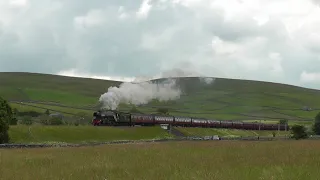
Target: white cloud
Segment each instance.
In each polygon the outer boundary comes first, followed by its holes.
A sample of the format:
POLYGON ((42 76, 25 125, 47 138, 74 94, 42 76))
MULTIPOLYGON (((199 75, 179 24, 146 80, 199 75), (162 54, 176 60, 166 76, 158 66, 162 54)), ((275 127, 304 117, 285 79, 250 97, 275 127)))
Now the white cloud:
POLYGON ((13 6, 22 7, 26 6, 28 2, 28 0, 9 0, 9 4, 13 6))
POLYGON ((109 80, 113 80, 127 82, 131 82, 136 78, 132 77, 130 79, 130 77, 112 76, 105 76, 93 75, 90 73, 80 73, 75 69, 71 69, 66 71, 61 71, 57 73, 57 75, 73 77, 91 78, 96 79, 109 80))
POLYGON ((151 11, 152 5, 148 4, 150 3, 150 0, 143 0, 143 1, 138 11, 137 12, 137 17, 141 18, 145 18, 148 16, 150 9, 151 11))
POLYGON ((74 18, 74 22, 77 29, 79 27, 88 28, 96 26, 103 24, 106 19, 105 14, 104 16, 103 10, 91 10, 84 16, 79 16, 74 18))
POLYGON ((320 84, 320 72, 308 73, 310 72, 303 71, 300 76, 300 81, 304 83, 315 83, 320 84))

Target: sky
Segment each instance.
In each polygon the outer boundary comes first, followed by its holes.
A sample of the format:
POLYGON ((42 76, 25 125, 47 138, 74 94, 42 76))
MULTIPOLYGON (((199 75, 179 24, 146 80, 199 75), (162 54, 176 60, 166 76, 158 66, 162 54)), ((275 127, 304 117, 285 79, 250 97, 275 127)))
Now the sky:
POLYGON ((89 0, 0 0, 0 71, 31 72, 129 81, 139 77, 156 77, 174 74, 190 76, 195 74, 204 76, 269 81, 320 89, 320 0, 133 0, 89 0))

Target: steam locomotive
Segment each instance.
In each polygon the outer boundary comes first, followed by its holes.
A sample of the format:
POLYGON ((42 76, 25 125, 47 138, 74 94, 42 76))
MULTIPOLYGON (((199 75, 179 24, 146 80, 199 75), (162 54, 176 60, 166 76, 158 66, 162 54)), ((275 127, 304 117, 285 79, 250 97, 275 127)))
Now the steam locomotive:
POLYGON ((149 115, 145 114, 127 113, 117 111, 113 110, 108 110, 104 111, 100 110, 93 113, 92 125, 97 126, 133 126, 137 125, 146 126, 151 126, 163 124, 171 124, 172 126, 189 127, 217 128, 243 129, 244 130, 273 130, 288 131, 290 127, 288 125, 276 124, 269 124, 249 122, 235 121, 224 121, 212 120, 201 118, 182 117, 178 116, 160 115, 151 114, 149 115))

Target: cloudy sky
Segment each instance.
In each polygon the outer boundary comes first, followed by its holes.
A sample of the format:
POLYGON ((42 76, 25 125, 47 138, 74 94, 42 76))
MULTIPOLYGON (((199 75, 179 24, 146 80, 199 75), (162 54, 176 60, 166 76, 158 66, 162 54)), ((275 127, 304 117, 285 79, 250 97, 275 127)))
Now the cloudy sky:
POLYGON ((72 0, 0 0, 0 71, 21 71, 57 74, 75 76, 81 76, 129 80, 134 77, 143 76, 151 77, 174 69, 187 70, 189 74, 194 72, 206 76, 248 79, 279 82, 320 89, 320 0, 141 0, 92 0, 88 1, 72 0))

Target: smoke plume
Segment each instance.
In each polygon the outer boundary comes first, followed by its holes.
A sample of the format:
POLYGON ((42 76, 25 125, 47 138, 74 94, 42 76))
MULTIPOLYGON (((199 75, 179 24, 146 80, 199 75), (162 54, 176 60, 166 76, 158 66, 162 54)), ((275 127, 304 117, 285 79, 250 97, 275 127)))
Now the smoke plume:
POLYGON ((118 87, 112 87, 108 88, 108 92, 102 94, 99 100, 103 108, 111 109, 116 110, 119 104, 123 103, 128 104, 139 105, 146 104, 155 99, 162 101, 175 100, 179 98, 182 93, 180 89, 177 85, 175 80, 170 78, 183 77, 198 77, 200 81, 208 85, 214 82, 215 78, 208 77, 204 77, 199 73, 193 70, 194 66, 188 62, 182 63, 184 64, 179 64, 179 68, 175 68, 170 70, 164 71, 158 75, 153 77, 142 76, 138 77, 132 82, 127 82, 123 83, 118 87), (169 79, 165 82, 152 83, 150 80, 160 78, 165 78, 169 79))
POLYGON ((152 100, 155 99, 162 101, 174 100, 180 98, 181 93, 180 89, 176 87, 176 84, 174 80, 168 80, 167 82, 159 83, 155 83, 147 82, 137 83, 127 82, 123 83, 118 87, 110 87, 107 93, 102 94, 99 100, 102 104, 104 108, 115 110, 119 105, 121 103, 137 105, 146 104, 152 100))

